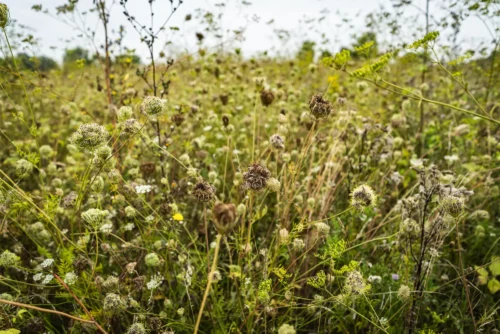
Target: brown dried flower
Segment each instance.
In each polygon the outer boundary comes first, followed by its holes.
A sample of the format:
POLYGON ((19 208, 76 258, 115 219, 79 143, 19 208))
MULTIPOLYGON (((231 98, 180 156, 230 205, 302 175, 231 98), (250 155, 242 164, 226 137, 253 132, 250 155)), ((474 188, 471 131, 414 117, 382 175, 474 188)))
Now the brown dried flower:
POLYGON ((208 202, 212 201, 215 197, 215 192, 214 187, 207 182, 205 181, 199 181, 195 186, 192 192, 192 195, 202 202, 208 202))
POLYGON ((252 166, 248 167, 248 171, 243 174, 244 188, 256 191, 258 191, 266 187, 268 181, 271 175, 270 171, 259 163, 254 163, 252 166))
POLYGON ((321 94, 315 94, 317 95, 313 95, 311 99, 309 104, 310 110, 312 114, 316 119, 328 117, 332 111, 332 106, 330 102, 324 99, 323 98, 321 94))
POLYGON ((214 223, 217 229, 220 234, 226 234, 232 231, 238 224, 236 208, 234 204, 225 204, 220 202, 216 203, 212 211, 214 218, 214 223))

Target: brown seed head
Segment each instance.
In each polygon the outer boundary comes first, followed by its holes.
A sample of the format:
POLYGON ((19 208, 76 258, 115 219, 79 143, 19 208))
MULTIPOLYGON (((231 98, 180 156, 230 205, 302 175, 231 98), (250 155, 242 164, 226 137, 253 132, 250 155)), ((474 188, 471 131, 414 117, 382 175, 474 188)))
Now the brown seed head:
POLYGON ((235 205, 230 203, 229 204, 219 203, 216 203, 212 211, 214 218, 214 223, 217 229, 220 234, 226 234, 232 231, 238 224, 236 208, 235 205))
POLYGON ((323 98, 321 94, 315 94, 317 95, 313 95, 311 99, 309 104, 310 110, 312 114, 316 119, 328 117, 332 111, 332 106, 330 102, 324 99, 323 98))
POLYGON ((192 192, 193 196, 197 198, 199 201, 204 202, 208 202, 212 201, 215 197, 214 187, 207 182, 205 181, 199 181, 195 186, 192 192))
POLYGON ((271 175, 270 171, 259 163, 255 163, 249 167, 248 166, 248 171, 243 174, 244 188, 249 189, 254 191, 258 191, 266 187, 267 182, 271 175))
POLYGON ((270 105, 271 105, 274 100, 275 96, 273 92, 270 90, 263 89, 260 94, 260 97, 262 104, 266 107, 270 105))

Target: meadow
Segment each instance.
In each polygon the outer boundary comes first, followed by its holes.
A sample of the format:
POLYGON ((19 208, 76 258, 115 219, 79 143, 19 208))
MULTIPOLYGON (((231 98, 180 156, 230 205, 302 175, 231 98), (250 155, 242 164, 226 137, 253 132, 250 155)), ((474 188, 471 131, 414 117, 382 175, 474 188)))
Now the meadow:
MULTIPOLYGON (((337 52, 319 54, 307 43, 292 57, 259 56, 245 57, 238 48, 221 50, 200 45, 198 52, 175 57, 154 50, 156 34, 148 30, 138 29, 153 58, 136 62, 132 54, 113 55, 107 34, 104 49, 92 58, 80 50, 66 53, 65 64, 42 70, 48 59, 19 57, 20 38, 12 30, 16 14, 0 3, 3 57, 0 63, 0 333, 280 333, 495 333, 499 331, 500 289, 500 132, 498 43, 482 52, 451 55, 438 28, 386 51, 373 40, 361 40, 337 52)), ((482 1, 466 9, 496 19, 495 2, 482 1)), ((97 0, 95 9, 107 26, 105 1, 97 0)), ((57 13, 65 16, 74 11, 78 1, 71 1, 57 13)))

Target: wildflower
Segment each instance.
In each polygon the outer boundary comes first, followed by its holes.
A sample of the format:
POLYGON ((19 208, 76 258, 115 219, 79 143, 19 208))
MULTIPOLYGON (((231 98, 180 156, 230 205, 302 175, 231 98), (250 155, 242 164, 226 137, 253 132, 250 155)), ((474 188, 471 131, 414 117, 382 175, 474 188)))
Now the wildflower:
POLYGON ((328 117, 331 114, 332 110, 332 106, 330 102, 324 99, 322 95, 320 94, 315 94, 317 95, 313 95, 309 103, 309 106, 311 113, 316 119, 328 117))
POLYGON ((137 264, 137 262, 131 262, 126 265, 126 269, 129 274, 131 274, 135 272, 135 268, 137 264))
POLYGON ((371 283, 372 282, 381 282, 382 279, 381 276, 375 275, 370 275, 367 280, 371 283))
POLYGON ((44 274, 42 273, 38 273, 34 275, 33 274, 32 280, 33 278, 33 281, 37 282, 42 280, 44 276, 44 274))
POLYGON ((450 196, 446 196, 442 199, 440 204, 444 211, 454 217, 456 217, 462 213, 463 212, 465 203, 463 198, 457 196, 449 195, 450 196))
POLYGON ((288 324, 284 324, 280 326, 278 330, 278 334, 295 334, 296 332, 296 331, 293 326, 292 326, 288 324))
POLYGON ((145 262, 146 266, 151 267, 158 267, 161 263, 161 261, 159 257, 156 253, 150 253, 145 256, 145 262))
POLYGON ((133 109, 129 106, 122 106, 118 111, 117 116, 118 114, 118 120, 121 122, 125 121, 129 119, 133 116, 133 109))
POLYGON ((145 326, 141 323, 133 323, 128 329, 126 333, 129 334, 146 334, 147 332, 145 326))
POLYGON ((270 171, 259 163, 254 163, 252 166, 248 167, 248 171, 243 174, 244 188, 249 189, 254 191, 258 191, 266 187, 268 181, 271 175, 270 171))
POLYGON ((183 221, 184 219, 183 215, 180 213, 175 213, 172 218, 176 221, 183 221))
POLYGON ((141 105, 141 111, 145 114, 150 116, 154 116, 160 113, 165 109, 166 103, 167 101, 154 96, 147 96, 143 101, 141 105))
POLYGON ((410 288, 406 285, 401 285, 399 289, 398 290, 397 295, 400 300, 404 302, 409 300, 410 296, 411 296, 411 292, 410 288))
POLYGON ((82 124, 76 132, 74 132, 70 139, 71 143, 77 146, 81 149, 88 149, 93 150, 98 147, 102 145, 108 140, 109 134, 103 127, 97 124, 82 124))
POLYGON ((315 225, 318 231, 318 233, 325 235, 329 233, 330 229, 330 226, 323 222, 316 222, 315 225))
POLYGON ((20 260, 20 257, 13 253, 8 250, 5 250, 0 256, 0 266, 2 266, 8 268, 17 265, 17 264, 20 260))
POLYGON ((368 287, 365 282, 362 275, 359 271, 355 270, 353 271, 352 271, 347 274, 344 286, 346 293, 351 294, 362 294, 366 291, 368 287))
POLYGON ((52 156, 54 152, 51 146, 47 145, 42 145, 41 147, 40 145, 39 151, 40 157, 47 159, 51 157, 52 156))
POLYGON ((29 175, 33 171, 34 165, 30 162, 24 159, 21 159, 16 162, 16 174, 20 177, 24 177, 29 175))
POLYGON ((195 186, 193 192, 192 190, 192 195, 198 200, 201 202, 208 202, 212 201, 215 197, 215 191, 214 187, 207 182, 205 181, 199 181, 195 186))
POLYGON ((100 228, 99 230, 104 233, 106 234, 110 234, 111 233, 113 228, 113 224, 110 222, 103 224, 100 228))
POLYGON ((270 178, 267 183, 267 187, 270 191, 275 192, 279 192, 281 187, 281 184, 279 180, 275 178, 270 178))
POLYGON ((75 284, 78 278, 78 276, 73 272, 67 272, 65 276, 64 281, 67 285, 71 285, 70 286, 75 284))
POLYGON ((177 308, 177 313, 179 316, 183 316, 185 312, 185 309, 183 308, 179 308, 178 310, 177 308))
POLYGON ((284 139, 278 134, 274 134, 269 138, 272 147, 277 150, 282 150, 285 148, 284 139))
POLYGON ((76 191, 71 191, 69 194, 64 197, 63 198, 61 202, 61 206, 65 208, 69 208, 73 207, 76 203, 76 202, 78 195, 76 191))
POLYGON ((118 294, 112 293, 108 293, 105 297, 103 304, 103 308, 105 311, 109 311, 116 312, 121 310, 125 308, 125 301, 118 294))
POLYGON ((134 218, 136 216, 137 212, 135 208, 131 206, 128 206, 124 209, 126 217, 130 218, 134 218))
POLYGON ((41 284, 45 285, 50 283, 53 279, 55 277, 51 274, 47 274, 43 280, 42 280, 41 284))
POLYGON ((305 247, 305 243, 302 239, 298 238, 296 238, 295 240, 294 238, 292 245, 295 250, 301 250, 305 247))
POLYGON ((144 194, 148 193, 152 190, 152 186, 150 185, 137 185, 139 186, 135 186, 136 193, 139 194, 144 194))
POLYGON ((263 106, 267 107, 267 106, 271 105, 274 100, 275 97, 273 92, 271 90, 267 90, 265 89, 261 91, 260 96, 261 101, 263 105, 263 106))
POLYGON ((289 239, 289 233, 287 229, 285 228, 284 228, 279 231, 280 244, 287 244, 289 239))
POLYGON ((399 280, 399 275, 394 273, 392 275, 391 273, 391 278, 395 281, 399 280))
POLYGON ((103 221, 105 217, 109 215, 109 211, 105 210, 95 209, 89 209, 81 214, 82 219, 87 223, 91 225, 95 228, 97 228, 103 221))
POLYGON ((214 223, 218 232, 221 234, 226 234, 232 231, 237 225, 239 220, 237 218, 236 209, 235 205, 230 203, 226 204, 218 202, 220 203, 216 203, 212 211, 214 218, 214 223))
POLYGON ((239 216, 244 216, 246 213, 246 208, 245 204, 241 203, 237 206, 237 212, 239 216))
POLYGON ((41 264, 41 267, 44 268, 48 268, 52 266, 54 262, 54 259, 48 259, 44 260, 41 264))
POLYGON ((161 275, 153 275, 149 282, 146 285, 149 291, 150 290, 154 290, 158 288, 162 283, 164 279, 161 275))
POLYGON ((354 189, 351 194, 351 205, 359 209, 375 205, 376 200, 376 196, 372 188, 367 185, 361 185, 354 189))
POLYGON ((121 131, 121 135, 123 136, 128 135, 132 135, 136 133, 141 129, 141 125, 137 120, 133 118, 130 118, 119 124, 119 128, 121 131))
POLYGON ((119 278, 115 276, 109 276, 106 280, 101 283, 104 289, 108 291, 113 291, 118 290, 119 286, 119 278))

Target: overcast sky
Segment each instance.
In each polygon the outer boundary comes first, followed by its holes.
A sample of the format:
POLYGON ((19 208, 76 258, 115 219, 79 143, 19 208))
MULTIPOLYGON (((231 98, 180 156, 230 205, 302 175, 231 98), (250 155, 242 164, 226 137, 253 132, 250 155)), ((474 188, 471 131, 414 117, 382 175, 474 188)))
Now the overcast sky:
MULTIPOLYGON (((161 33, 157 51, 166 50, 167 56, 171 52, 193 51, 197 50, 195 33, 205 28, 196 17, 199 9, 212 12, 216 15, 222 14, 222 19, 218 21, 221 27, 222 34, 221 40, 211 39, 205 41, 205 47, 215 47, 219 41, 228 46, 241 48, 244 55, 250 55, 270 49, 274 53, 288 54, 295 51, 302 41, 306 39, 325 42, 328 47, 334 51, 344 45, 350 44, 354 33, 366 32, 365 15, 378 10, 383 6, 394 13, 390 0, 215 0, 185 0, 166 26, 165 32, 161 33), (285 30, 291 32, 290 39, 285 43, 277 39, 276 30, 285 30), (233 30, 244 30, 244 40, 235 40, 233 30), (343 17, 353 21, 350 26, 342 22, 343 17), (324 15, 323 21, 310 23, 311 19, 318 19, 324 15), (186 14, 192 14, 192 21, 185 21, 186 14), (170 30, 170 27, 179 27, 179 31, 170 30), (168 39, 172 44, 164 46, 168 39), (226 5, 220 6, 223 1, 226 5)), ((29 27, 32 35, 39 39, 36 51, 60 60, 64 49, 80 45, 90 49, 93 47, 88 39, 77 36, 81 33, 71 27, 85 25, 93 30, 97 29, 96 45, 102 44, 102 31, 96 16, 92 14, 84 16, 66 16, 67 23, 62 22, 63 16, 53 17, 46 14, 34 12, 31 8, 36 4, 40 4, 54 15, 56 6, 64 4, 65 0, 1 0, 9 6, 12 19, 29 27)), ((137 33, 125 19, 119 0, 107 0, 111 10, 110 25, 115 31, 120 25, 124 25, 127 31, 123 45, 133 49, 145 60, 148 56, 147 49, 140 41, 137 33)), ((479 19, 472 17, 465 21, 460 36, 460 42, 468 48, 474 48, 482 42, 489 43, 492 39, 486 27, 479 19)), ((150 24, 148 0, 128 0, 128 9, 139 21, 150 24)), ((170 13, 171 8, 169 0, 156 0, 154 7, 156 28, 160 27, 170 13)), ((402 38, 411 43, 412 34, 422 35, 415 29, 423 24, 423 16, 416 20, 409 20, 402 31, 402 38)), ((442 0, 431 0, 431 8, 436 18, 446 14, 440 7, 442 0)), ((78 6, 80 12, 84 12, 92 7, 93 0, 80 0, 78 6)), ((425 7, 425 0, 414 0, 416 6, 425 7)), ((418 14, 418 9, 412 8, 407 11, 408 15, 418 14)), ((394 37, 382 36, 388 42, 394 42, 394 37)))

